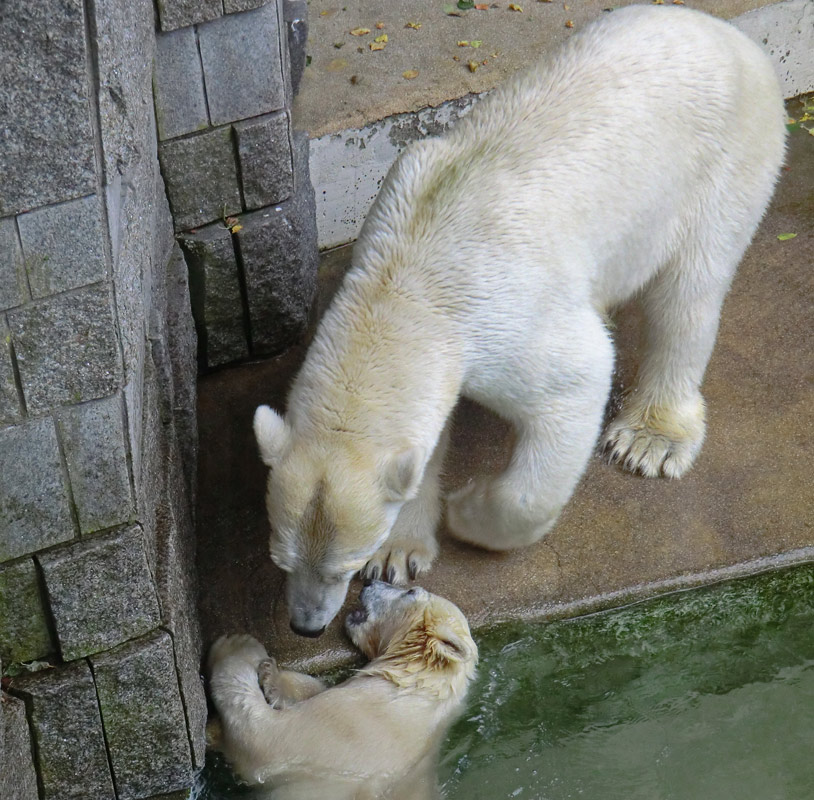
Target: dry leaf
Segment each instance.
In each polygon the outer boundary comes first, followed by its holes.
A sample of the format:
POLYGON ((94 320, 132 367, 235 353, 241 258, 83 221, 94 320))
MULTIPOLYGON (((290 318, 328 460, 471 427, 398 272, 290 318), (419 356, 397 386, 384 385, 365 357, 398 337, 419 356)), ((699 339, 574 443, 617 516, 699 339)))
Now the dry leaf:
POLYGON ((333 47, 337 49, 341 49, 344 45, 346 43, 342 42, 335 42, 333 45, 333 47))
POLYGON ((385 23, 383 22, 377 22, 375 26, 377 28, 375 29, 381 30, 385 28, 385 23))
POLYGON ((467 65, 470 71, 470 72, 474 73, 478 68, 479 64, 477 62, 473 61, 469 61, 467 65))
POLYGON ((456 55, 455 55, 452 57, 453 61, 459 62, 460 61, 460 57, 456 55))
POLYGON ((510 3, 508 7, 510 8, 508 9, 512 11, 521 12, 522 14, 523 10, 522 7, 517 4, 513 3, 510 3))
POLYGON ((489 8, 489 4, 475 4, 474 8, 481 11, 490 9, 489 8))
POLYGON ((656 4, 659 5, 664 4, 664 0, 652 0, 652 4, 656 4))
POLYGON ((549 3, 553 2, 553 0, 538 0, 538 2, 542 2, 549 3))
POLYGON ((243 229, 243 226, 239 224, 234 225, 230 227, 230 232, 234 234, 238 232, 243 229))
POLYGON ((377 36, 374 40, 375 42, 380 43, 384 42, 384 43, 388 42, 388 36, 387 34, 383 34, 379 36, 377 36))
POLYGON ((683 5, 685 4, 684 0, 672 0, 673 4, 678 5, 683 5))
POLYGON ((468 47, 470 43, 466 40, 462 40, 457 42, 457 46, 460 47, 468 47))
POLYGON ((574 26, 574 22, 571 20, 567 20, 565 23, 565 27, 568 28, 573 28, 574 26))
POLYGON ((402 73, 403 77, 408 80, 412 80, 419 75, 419 70, 414 69, 410 69, 402 73))
POLYGON ((236 217, 230 216, 231 217, 226 217, 224 221, 227 227, 231 227, 238 224, 238 220, 236 217))
POLYGON ((369 47, 371 51, 379 51, 385 49, 387 43, 383 42, 374 42, 369 43, 369 47))
POLYGON ((405 26, 407 28, 409 28, 417 30, 421 28, 422 24, 423 23, 417 22, 407 22, 405 26))
POLYGON ((351 30, 349 34, 356 36, 362 36, 370 33, 371 32, 369 28, 360 27, 351 30))
POLYGON ((358 77, 357 75, 353 75, 349 78, 349 82, 353 85, 357 85, 359 81, 358 77))
POLYGON ((482 65, 486 66, 488 63, 488 59, 484 59, 481 63, 482 65))

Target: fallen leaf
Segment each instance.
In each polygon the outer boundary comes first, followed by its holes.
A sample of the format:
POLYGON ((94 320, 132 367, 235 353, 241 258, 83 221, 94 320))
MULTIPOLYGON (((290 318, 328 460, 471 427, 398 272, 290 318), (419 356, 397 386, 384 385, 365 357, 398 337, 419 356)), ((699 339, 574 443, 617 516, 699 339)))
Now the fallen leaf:
POLYGON ((371 51, 379 51, 385 49, 387 43, 383 42, 374 42, 369 43, 369 47, 371 51))
POLYGON ((482 45, 482 41, 480 40, 474 40, 470 42, 470 46, 477 49, 478 48, 482 45))
POLYGON ((377 28, 375 29, 381 30, 385 28, 385 23, 383 22, 377 22, 375 26, 377 28))
POLYGON ((673 4, 678 5, 683 5, 685 4, 685 0, 672 0, 673 4))
POLYGON ((488 10, 490 6, 488 5, 490 4, 475 4, 474 8, 481 11, 488 10))
POLYGON ((471 44, 466 40, 462 40, 457 42, 457 46, 460 47, 467 47, 471 44))
POLYGON ((488 63, 488 59, 484 59, 481 63, 482 65, 486 66, 488 63))
POLYGON ((474 8, 474 0, 457 0, 457 7, 462 10, 468 10, 474 8))
POLYGON ((371 32, 369 28, 359 27, 350 31, 350 34, 354 36, 362 36, 370 33, 371 32))
POLYGON ((349 62, 345 59, 341 58, 337 58, 330 61, 326 67, 326 71, 333 72, 341 71, 343 69, 347 67, 349 62))
POLYGON ((408 28, 416 30, 420 29, 422 25, 422 23, 418 22, 407 22, 404 28, 408 28))
POLYGON ((333 47, 337 49, 341 49, 344 45, 346 43, 342 42, 335 42, 333 45, 333 47))
POLYGON ((231 217, 226 217, 224 221, 227 226, 227 227, 231 227, 237 224, 238 224, 238 219, 236 217, 230 216, 231 217))
POLYGON ((412 80, 419 75, 419 70, 414 69, 410 69, 402 73, 403 77, 408 80, 412 80))
POLYGON ((511 11, 519 12, 523 13, 523 8, 517 4, 513 3, 510 3, 508 7, 511 11))
POLYGON ((243 229, 243 225, 237 224, 230 227, 230 229, 231 233, 235 234, 236 233, 243 229))
POLYGON ((305 60, 306 67, 310 66, 312 62, 312 56, 308 55, 306 55, 306 62, 305 60))
POLYGON ((797 233, 782 233, 777 236, 778 241, 785 241, 790 240, 797 237, 797 233))
POLYGON ((443 5, 442 9, 444 14, 452 16, 462 16, 461 12, 457 8, 456 6, 450 3, 448 3, 443 5))
POLYGON ((453 61, 459 62, 460 61, 460 57, 456 55, 455 55, 452 57, 453 61))
POLYGON ((357 75, 353 75, 349 78, 349 82, 353 85, 357 85, 359 81, 358 77, 357 75))
POLYGON ((565 23, 565 27, 568 28, 573 28, 574 26, 574 22, 571 20, 567 20, 565 23))
POLYGON ((381 34, 383 35, 378 36, 373 40, 378 43, 383 43, 381 42, 387 43, 388 41, 388 35, 386 34, 381 34))
POLYGON ((479 64, 477 62, 473 61, 469 61, 467 65, 470 71, 470 72, 474 73, 478 68, 479 64))
POLYGON ((553 2, 553 0, 538 0, 538 2, 542 2, 549 3, 553 2))
POLYGON ((652 0, 652 4, 656 4, 659 5, 664 4, 664 0, 652 0))

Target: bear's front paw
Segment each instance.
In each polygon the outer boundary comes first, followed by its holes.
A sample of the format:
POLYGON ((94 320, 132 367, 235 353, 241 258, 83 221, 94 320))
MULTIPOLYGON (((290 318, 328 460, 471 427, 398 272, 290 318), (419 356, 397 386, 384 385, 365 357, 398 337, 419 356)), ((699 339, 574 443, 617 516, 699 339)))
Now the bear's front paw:
POLYGON ((651 477, 679 478, 688 471, 700 451, 705 432, 705 412, 703 399, 699 396, 694 401, 675 407, 661 405, 625 407, 610 425, 602 439, 602 447, 609 461, 621 464, 625 469, 651 477))
POLYGON ((409 539, 391 536, 370 560, 361 572, 361 577, 366 580, 383 580, 395 584, 401 584, 416 578, 429 569, 438 552, 438 545, 434 538, 418 539, 409 539))
POLYGON ((210 672, 219 663, 231 658, 236 658, 249 664, 256 669, 263 660, 269 658, 266 649, 258 640, 247 634, 226 635, 217 639, 210 649, 209 658, 210 672))

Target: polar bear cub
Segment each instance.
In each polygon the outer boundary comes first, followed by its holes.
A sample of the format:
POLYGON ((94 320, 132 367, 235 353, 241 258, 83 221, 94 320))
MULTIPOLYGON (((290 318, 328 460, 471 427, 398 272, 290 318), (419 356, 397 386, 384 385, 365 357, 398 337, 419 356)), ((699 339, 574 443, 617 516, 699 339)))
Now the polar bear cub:
POLYGON ((360 598, 361 607, 347 616, 346 627, 352 641, 373 661, 341 685, 328 689, 314 677, 278 670, 261 644, 250 636, 224 636, 213 645, 209 657, 210 692, 221 722, 217 743, 239 776, 250 784, 268 786, 272 800, 360 800, 386 797, 390 800, 419 800, 436 797, 436 758, 443 736, 462 707, 477 663, 477 649, 464 616, 455 605, 418 587, 406 590, 375 581, 363 589, 360 598))
POLYGON ((785 112, 773 66, 757 46, 731 25, 687 8, 631 6, 603 16, 546 58, 482 100, 446 136, 412 144, 390 171, 360 233, 344 284, 324 317, 289 396, 285 420, 266 406, 256 409, 255 432, 262 458, 271 468, 267 493, 272 559, 289 573, 287 595, 293 628, 314 636, 337 614, 352 573, 366 567, 367 575, 399 582, 428 568, 438 549, 433 535, 439 518, 438 476, 448 418, 461 393, 512 421, 518 437, 510 464, 503 474, 472 482, 448 500, 447 525, 454 536, 494 551, 528 545, 547 533, 574 490, 598 439, 615 357, 603 315, 635 294, 642 298, 647 342, 635 386, 602 440, 612 460, 648 476, 680 477, 692 466, 705 436, 705 409, 700 387, 717 333, 720 309, 735 270, 770 200, 784 154, 785 112))

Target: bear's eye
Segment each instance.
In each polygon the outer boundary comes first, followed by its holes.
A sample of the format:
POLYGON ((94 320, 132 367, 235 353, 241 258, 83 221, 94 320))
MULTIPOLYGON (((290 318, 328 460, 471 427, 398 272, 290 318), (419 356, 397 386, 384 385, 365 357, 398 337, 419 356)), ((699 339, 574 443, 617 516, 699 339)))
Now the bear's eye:
POLYGON ((411 588, 405 593, 409 596, 415 596, 417 593, 417 588, 411 588))

